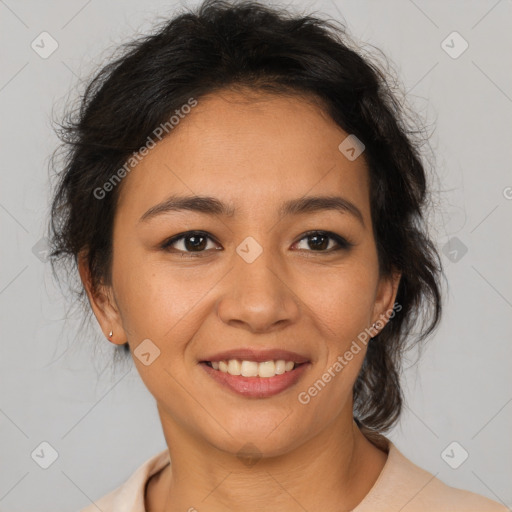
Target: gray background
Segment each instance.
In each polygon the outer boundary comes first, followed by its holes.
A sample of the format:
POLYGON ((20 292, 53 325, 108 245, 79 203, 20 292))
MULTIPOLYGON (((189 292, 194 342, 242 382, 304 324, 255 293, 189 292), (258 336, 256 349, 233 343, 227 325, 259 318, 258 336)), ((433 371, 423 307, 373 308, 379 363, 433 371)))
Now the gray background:
MULTIPOLYGON (((52 280, 49 264, 44 262, 44 224, 48 209, 48 162, 57 142, 50 125, 52 110, 58 115, 67 99, 75 97, 81 81, 109 56, 113 48, 139 31, 148 31, 156 18, 172 14, 177 4, 161 1, 30 1, 0 0, 1 76, 0 80, 1 152, 0 224, 1 228, 0 305, 1 324, 0 371, 0 511, 76 511, 124 482, 142 462, 166 447, 153 399, 131 364, 111 369, 112 348, 94 324, 88 331, 80 328, 78 313, 67 320, 67 301, 52 280), (47 469, 42 469, 30 456, 44 440, 56 450, 59 458, 47 469), (59 43, 56 51, 44 60, 30 45, 45 30, 59 43)), ((442 324, 417 365, 408 364, 403 378, 408 403, 400 425, 389 435, 406 456, 447 483, 491 497, 512 507, 512 383, 510 375, 512 321, 511 220, 512 210, 512 75, 510 66, 512 50, 512 1, 328 1, 290 2, 293 7, 327 14, 347 23, 353 37, 381 48, 396 66, 411 103, 435 129, 431 143, 436 154, 439 177, 436 212, 431 218, 432 233, 442 253, 449 285, 445 292, 445 312, 442 324), (453 59, 441 45, 456 30, 470 45, 459 57, 453 59), (449 454, 452 465, 466 449, 470 457, 455 470, 440 455, 452 441, 459 443, 449 454)), ((453 54, 461 48, 462 40, 447 40, 453 54)))

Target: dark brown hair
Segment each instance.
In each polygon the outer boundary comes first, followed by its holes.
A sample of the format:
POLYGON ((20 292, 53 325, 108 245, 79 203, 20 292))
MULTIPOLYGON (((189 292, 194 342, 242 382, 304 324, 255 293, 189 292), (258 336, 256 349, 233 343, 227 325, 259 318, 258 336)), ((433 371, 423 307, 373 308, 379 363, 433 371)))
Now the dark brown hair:
POLYGON ((253 2, 230 2, 206 0, 203 4, 157 26, 154 33, 125 44, 123 54, 104 66, 89 83, 80 101, 80 108, 68 115, 57 131, 65 149, 65 158, 57 174, 58 183, 53 200, 50 224, 51 254, 53 269, 63 258, 75 268, 79 253, 86 252, 93 283, 109 283, 112 257, 112 231, 117 199, 122 183, 99 200, 93 192, 107 182, 146 141, 152 132, 192 97, 196 99, 219 90, 239 87, 276 94, 294 94, 315 99, 344 131, 357 137, 366 146, 363 156, 369 168, 371 213, 382 276, 398 269, 402 274, 396 300, 401 309, 369 343, 365 360, 354 387, 354 414, 359 424, 378 432, 388 430, 399 417, 403 401, 399 379, 405 346, 417 345, 435 330, 442 314, 439 281, 442 271, 440 258, 427 232, 423 210, 428 202, 427 177, 419 148, 427 140, 421 130, 414 128, 405 105, 388 81, 391 74, 354 47, 342 24, 309 16, 300 16, 253 2), (421 325, 414 340, 411 333, 421 319, 421 325))

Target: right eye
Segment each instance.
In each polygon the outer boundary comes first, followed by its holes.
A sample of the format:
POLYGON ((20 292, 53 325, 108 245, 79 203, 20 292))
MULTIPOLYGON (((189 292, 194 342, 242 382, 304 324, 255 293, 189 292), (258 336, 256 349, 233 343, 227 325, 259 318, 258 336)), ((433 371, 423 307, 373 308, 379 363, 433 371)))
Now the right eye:
MULTIPOLYGON (((206 252, 208 244, 208 240, 216 242, 208 233, 201 231, 190 231, 171 237, 173 238, 168 239, 161 245, 161 249, 170 252, 181 252, 183 257, 197 257, 206 252), (181 244, 181 248, 172 247, 181 244)), ((213 249, 217 251, 221 249, 213 249)))

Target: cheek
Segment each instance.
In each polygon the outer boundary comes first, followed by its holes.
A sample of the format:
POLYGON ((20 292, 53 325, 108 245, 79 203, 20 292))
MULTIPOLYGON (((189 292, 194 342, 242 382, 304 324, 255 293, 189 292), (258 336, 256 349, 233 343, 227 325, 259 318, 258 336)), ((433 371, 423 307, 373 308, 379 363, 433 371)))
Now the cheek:
POLYGON ((148 338, 153 340, 160 346, 161 342, 168 337, 179 339, 172 333, 189 321, 189 315, 201 297, 201 287, 193 284, 188 285, 183 283, 161 265, 149 263, 146 258, 129 262, 122 258, 118 258, 115 262, 113 275, 116 300, 120 310, 123 324, 130 341, 134 346, 144 339, 148 338))
POLYGON ((303 293, 307 295, 307 303, 313 313, 311 317, 316 323, 316 329, 320 334, 325 350, 321 365, 316 376, 329 387, 319 400, 332 400, 340 407, 351 397, 351 391, 358 375, 366 353, 367 344, 370 338, 368 331, 371 325, 377 275, 371 267, 354 265, 341 269, 331 270, 328 276, 317 275, 314 287, 304 286, 303 293))
POLYGON ((144 290, 133 287, 132 292, 124 294, 123 303, 121 307, 123 325, 129 338, 128 340, 135 348, 140 341, 149 338, 162 350, 175 352, 179 351, 184 343, 193 336, 194 328, 194 322, 198 321, 193 313, 194 300, 190 300, 182 294, 159 288, 155 289, 147 285, 144 290))
POLYGON ((201 308, 199 303, 204 294, 201 290, 184 286, 154 266, 146 262, 145 266, 141 265, 132 267, 133 271, 122 273, 123 265, 118 265, 117 278, 114 284, 123 325, 132 351, 134 363, 141 378, 147 388, 158 401, 166 404, 172 396, 173 407, 190 407, 179 383, 187 382, 190 367, 185 360, 187 347, 201 324, 201 308), (149 364, 145 364, 139 353, 149 352, 149 364))
POLYGON ((312 281, 303 282, 303 296, 309 309, 314 312, 313 317, 318 321, 318 325, 322 330, 327 339, 336 339, 341 350, 349 338, 356 337, 363 330, 368 327, 374 305, 376 276, 367 268, 355 266, 348 267, 341 269, 331 269, 327 274, 318 273, 312 281))

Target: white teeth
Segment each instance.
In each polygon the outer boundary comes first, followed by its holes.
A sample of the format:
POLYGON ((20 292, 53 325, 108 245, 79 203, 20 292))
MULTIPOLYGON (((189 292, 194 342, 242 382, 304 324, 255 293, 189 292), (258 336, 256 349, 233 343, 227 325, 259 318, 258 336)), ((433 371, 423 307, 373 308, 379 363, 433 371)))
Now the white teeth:
MULTIPOLYGON (((241 364, 241 375, 245 377, 254 377, 258 376, 258 368, 259 366, 257 362, 247 361, 243 360, 241 364)), ((228 369, 229 371, 229 366, 228 369)))
MULTIPOLYGON (((275 369, 275 365, 274 361, 266 361, 268 362, 263 362, 259 363, 258 368, 258 375, 261 377, 272 377, 276 375, 275 369)), ((293 364, 292 362, 292 366, 293 368, 293 364)))
POLYGON ((230 359, 232 360, 213 362, 211 364, 213 369, 236 376, 241 375, 245 377, 260 377, 265 378, 272 377, 276 375, 280 375, 286 372, 293 370, 295 363, 292 361, 279 360, 275 361, 256 362, 246 360, 240 361, 236 359, 230 359))
POLYGON ((229 374, 234 375, 241 375, 241 364, 238 360, 234 359, 228 361, 228 366, 227 370, 229 374))
POLYGON ((275 364, 275 373, 278 375, 285 373, 286 369, 286 362, 283 360, 277 360, 275 364))

